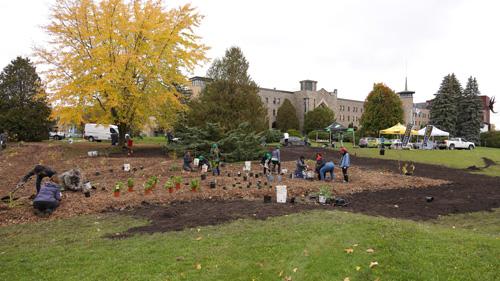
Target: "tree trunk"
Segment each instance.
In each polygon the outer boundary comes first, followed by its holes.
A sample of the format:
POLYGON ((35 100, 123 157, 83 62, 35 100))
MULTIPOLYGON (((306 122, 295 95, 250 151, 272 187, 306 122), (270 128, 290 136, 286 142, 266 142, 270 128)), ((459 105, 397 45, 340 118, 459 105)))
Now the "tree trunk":
POLYGON ((118 144, 121 148, 122 147, 125 145, 125 135, 128 131, 128 128, 127 124, 123 123, 118 123, 119 136, 119 140, 118 144))

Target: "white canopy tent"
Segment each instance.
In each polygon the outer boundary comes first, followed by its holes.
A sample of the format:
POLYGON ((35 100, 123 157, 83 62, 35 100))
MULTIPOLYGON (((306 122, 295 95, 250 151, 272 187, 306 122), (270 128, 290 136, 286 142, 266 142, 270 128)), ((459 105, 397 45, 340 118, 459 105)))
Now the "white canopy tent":
MULTIPOLYGON (((439 136, 449 137, 449 133, 439 129, 436 127, 432 125, 433 128, 431 133, 431 137, 441 137, 439 136)), ((426 127, 423 128, 419 130, 417 135, 420 136, 424 136, 426 127)))

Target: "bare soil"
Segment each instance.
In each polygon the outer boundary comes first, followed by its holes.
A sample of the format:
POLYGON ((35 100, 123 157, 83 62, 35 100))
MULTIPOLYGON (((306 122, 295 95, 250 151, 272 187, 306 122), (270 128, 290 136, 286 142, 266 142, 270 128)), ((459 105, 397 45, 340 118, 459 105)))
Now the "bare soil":
MULTIPOLYGON (((88 199, 81 193, 65 192, 61 205, 48 220, 98 212, 122 210, 152 219, 154 225, 164 225, 160 231, 176 230, 197 225, 213 224, 255 214, 260 218, 321 207, 308 201, 308 195, 317 192, 324 182, 284 178, 280 184, 277 180, 265 186, 267 181, 261 177, 244 180, 236 175, 238 171, 242 171, 243 163, 231 164, 222 169, 222 177, 210 177, 202 183, 201 191, 191 192, 188 185, 183 184, 181 189, 171 193, 161 187, 170 175, 182 175, 185 183, 194 178, 200 178, 200 172, 187 173, 171 170, 182 165, 181 159, 169 159, 158 146, 138 146, 133 157, 126 157, 118 150, 109 148, 109 144, 76 143, 71 145, 52 142, 49 143, 29 144, 9 148, 0 155, 0 195, 6 195, 29 169, 38 163, 50 166, 60 172, 76 166, 82 170, 84 177, 96 187, 88 199), (289 197, 296 197, 298 204, 262 204, 263 195, 272 195, 275 202, 273 186, 279 184, 287 185, 289 197), (117 181, 125 181, 130 177, 135 179, 134 193, 123 190, 119 199, 112 196, 112 188, 117 181), (160 184, 151 195, 145 195, 142 185, 152 175, 160 176, 160 184), (167 215, 180 208, 194 209, 189 212, 178 212, 182 217, 174 216, 167 221, 155 223, 162 214, 167 215), (87 157, 88 150, 99 150, 103 156, 87 157), (120 169, 125 163, 129 163, 135 171, 125 172, 120 169), (207 183, 217 179, 217 189, 210 189, 207 183), (187 202, 182 204, 168 205, 173 202, 187 202), (261 189, 256 187, 260 179, 261 189), (253 212, 261 208, 262 212, 253 212)), ((349 169, 351 181, 348 185, 341 182, 341 172, 336 170, 336 180, 327 183, 335 195, 347 198, 351 203, 346 209, 356 212, 392 217, 424 220, 447 214, 485 210, 500 207, 499 178, 469 174, 463 171, 438 166, 418 164, 413 177, 400 175, 397 161, 363 158, 352 155, 353 166, 349 169), (429 203, 425 201, 426 196, 431 196, 435 199, 429 203)), ((0 225, 5 225, 47 220, 33 215, 30 197, 34 192, 34 179, 15 195, 20 198, 13 206, 0 202, 0 225)), ((340 157, 339 153, 320 149, 294 147, 282 149, 283 167, 291 173, 295 167, 294 161, 301 155, 313 160, 314 153, 320 151, 338 164, 340 157)), ((261 169, 255 161, 252 167, 255 173, 261 169)))

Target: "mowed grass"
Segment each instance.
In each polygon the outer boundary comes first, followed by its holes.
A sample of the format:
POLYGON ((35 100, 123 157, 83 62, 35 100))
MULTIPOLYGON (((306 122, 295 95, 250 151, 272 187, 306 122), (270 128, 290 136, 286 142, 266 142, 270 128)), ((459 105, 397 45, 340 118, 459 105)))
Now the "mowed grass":
POLYGON ((479 147, 473 150, 402 150, 386 149, 384 156, 379 155, 379 149, 373 148, 353 148, 351 143, 343 143, 351 153, 361 157, 365 157, 387 159, 406 161, 413 161, 417 163, 424 163, 436 165, 441 165, 458 169, 465 169, 471 166, 475 166, 479 168, 484 167, 485 164, 482 158, 487 158, 496 162, 496 165, 493 165, 488 168, 476 172, 474 172, 491 176, 500 176, 500 149, 496 148, 489 148, 479 147))
POLYGON ((497 212, 484 216, 480 214, 467 223, 468 217, 441 218, 447 222, 441 225, 441 220, 425 223, 373 217, 339 211, 315 211, 307 213, 284 216, 261 221, 249 219, 240 220, 227 224, 175 232, 138 235, 125 239, 113 240, 102 237, 106 234, 121 232, 133 226, 146 225, 146 221, 114 214, 85 216, 64 220, 0 228, 0 280, 222 280, 287 280, 336 280, 343 280, 347 277, 351 280, 399 280, 499 280, 500 229, 497 212), (460 227, 458 222, 479 229, 486 223, 488 227, 480 231, 460 227), (370 268, 370 262, 378 262, 378 266, 370 268), (354 249, 352 253, 345 253, 348 248, 354 249), (374 253, 368 253, 366 249, 373 249, 374 253))

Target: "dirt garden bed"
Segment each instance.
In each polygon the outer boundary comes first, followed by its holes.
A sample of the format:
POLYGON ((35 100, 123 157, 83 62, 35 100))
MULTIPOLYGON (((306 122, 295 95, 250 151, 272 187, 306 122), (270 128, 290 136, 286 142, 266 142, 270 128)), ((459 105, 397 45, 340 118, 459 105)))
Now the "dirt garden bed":
MULTIPOLYGON (((20 178, 36 163, 47 165, 61 172, 76 166, 82 170, 85 179, 89 180, 95 188, 88 199, 80 193, 65 192, 61 206, 49 219, 54 219, 112 210, 123 210, 140 206, 143 202, 161 204, 177 201, 208 200, 262 200, 263 195, 275 195, 273 185, 282 184, 287 185, 289 197, 296 197, 298 203, 306 201, 308 195, 318 191, 323 182, 294 179, 284 176, 279 184, 276 176, 272 184, 262 177, 250 177, 246 180, 236 173, 242 171, 243 164, 230 164, 223 168, 221 176, 215 178, 209 175, 207 179, 201 182, 201 192, 191 192, 187 183, 193 178, 199 179, 201 172, 187 173, 171 170, 181 166, 181 159, 172 160, 162 155, 161 149, 142 146, 132 158, 116 157, 112 154, 100 157, 87 157, 86 152, 96 148, 95 144, 82 143, 74 145, 47 143, 29 144, 9 149, 0 156, 1 173, 0 180, 3 184, 0 188, 0 194, 5 195, 12 189, 20 178), (123 189, 119 198, 113 197, 112 189, 117 181, 125 182, 129 177, 135 180, 135 191, 130 193, 123 189), (180 175, 184 178, 182 188, 171 193, 162 188, 164 182, 172 175, 180 175), (144 195, 143 184, 152 175, 160 176, 160 183, 151 195, 144 195), (125 172, 121 169, 124 163, 131 164, 133 172, 125 172), (209 189, 209 181, 217 180, 217 188, 209 189), (256 184, 260 181, 260 189, 256 184)), ((375 169, 356 165, 350 169, 351 180, 350 184, 342 184, 338 170, 335 181, 326 183, 333 187, 333 194, 347 196, 359 193, 393 189, 426 189, 430 187, 446 185, 448 180, 402 176, 386 169, 375 169)), ((34 193, 34 179, 15 195, 20 198, 10 207, 5 203, 0 203, 0 225, 15 224, 42 220, 33 214, 29 196, 34 193)), ((294 161, 283 162, 283 167, 291 173, 295 167, 294 161)), ((254 172, 261 172, 258 163, 254 162, 252 166, 254 172)), ((293 154, 285 150, 284 155, 293 154)), ((101 149, 106 146, 96 146, 101 149)))

